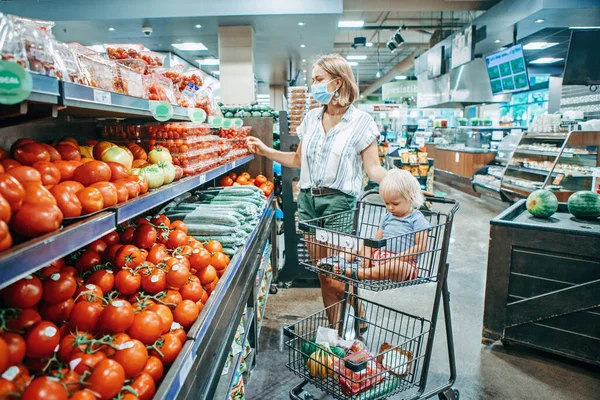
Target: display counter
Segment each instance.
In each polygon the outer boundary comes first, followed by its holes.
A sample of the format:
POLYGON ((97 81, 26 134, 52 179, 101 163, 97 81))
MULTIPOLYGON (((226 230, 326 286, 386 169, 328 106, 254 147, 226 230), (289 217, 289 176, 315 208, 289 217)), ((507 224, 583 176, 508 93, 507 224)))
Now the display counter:
POLYGON ((548 219, 541 219, 531 216, 526 209, 524 200, 520 200, 491 221, 490 238, 482 338, 483 344, 490 344, 498 340, 508 343, 514 342, 600 366, 600 329, 600 245, 600 220, 590 221, 580 221, 569 214, 565 203, 560 203, 558 212, 548 219))

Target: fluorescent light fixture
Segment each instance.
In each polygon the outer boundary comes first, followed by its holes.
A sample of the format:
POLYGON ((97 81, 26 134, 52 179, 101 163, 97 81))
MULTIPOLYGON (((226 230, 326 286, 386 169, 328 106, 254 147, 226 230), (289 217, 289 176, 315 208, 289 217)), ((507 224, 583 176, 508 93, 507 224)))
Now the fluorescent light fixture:
POLYGON ((102 45, 92 45, 90 46, 85 46, 88 48, 92 50, 100 53, 104 53, 105 51, 104 46, 102 45))
POLYGON ((365 60, 369 57, 366 55, 348 55, 347 58, 347 60, 365 60))
POLYGON ((368 48, 369 48, 373 46, 373 43, 372 42, 368 42, 364 45, 368 48))
POLYGON ((306 59, 302 59, 302 62, 305 63, 306 61, 306 59))
POLYGON ((299 23, 298 21, 298 26, 303 26, 306 24, 304 22, 300 21, 299 23))
POLYGON ((267 98, 270 98, 270 94, 257 94, 257 99, 265 98, 269 99, 267 98))
POLYGON ((207 58, 203 59, 197 59, 196 61, 199 65, 212 66, 219 65, 219 59, 211 58, 207 58))
POLYGON ((375 78, 380 78, 381 76, 381 71, 377 70, 379 71, 377 71, 375 76, 377 77, 375 78))
POLYGON ((207 50, 207 47, 202 44, 203 43, 197 42, 186 42, 182 43, 173 43, 170 45, 181 51, 203 51, 207 50))
POLYGON ((300 45, 301 48, 305 48, 306 46, 303 44, 300 45))
POLYGON ((196 24, 195 27, 197 29, 199 29, 203 26, 200 24, 196 24))
POLYGON ((305 73, 308 71, 305 69, 302 71, 305 73))
POLYGON ((544 23, 545 21, 545 19, 540 18, 538 19, 537 19, 533 22, 538 23, 544 23))
POLYGON ((559 44, 560 43, 554 42, 550 43, 546 42, 531 42, 523 46, 524 51, 525 50, 540 50, 549 48, 559 44))
POLYGON ((565 59, 563 58, 554 58, 542 57, 544 58, 539 58, 530 62, 530 64, 549 64, 554 63, 565 59))
POLYGON ((395 76, 395 80, 406 80, 407 78, 407 76, 403 75, 397 75, 399 76, 395 76))
POLYGON ((496 39, 495 42, 495 43, 499 43, 502 41, 500 39, 496 39))
POLYGON ((358 62, 354 61, 351 61, 347 63, 351 66, 358 66, 358 62))
POLYGON ((212 74, 219 76, 220 75, 220 71, 216 70, 218 71, 212 71, 212 74))
POLYGON ((364 21, 362 20, 349 20, 347 21, 339 21, 338 23, 338 27, 341 28, 359 28, 364 26, 364 21))
POLYGON ((600 26, 582 26, 578 27, 576 26, 574 27, 570 27, 568 28, 572 30, 587 29, 600 29, 600 26))
POLYGON ((109 27, 108 30, 111 31, 115 31, 115 28, 113 27, 109 27))

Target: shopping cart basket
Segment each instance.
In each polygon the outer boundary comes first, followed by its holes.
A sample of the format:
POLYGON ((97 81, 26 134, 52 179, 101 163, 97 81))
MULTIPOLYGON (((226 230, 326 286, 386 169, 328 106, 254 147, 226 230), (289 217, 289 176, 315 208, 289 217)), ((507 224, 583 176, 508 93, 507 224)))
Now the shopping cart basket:
POLYGON ((338 399, 355 399, 368 400, 385 398, 404 391, 410 400, 423 399, 438 395, 440 399, 458 399, 459 391, 452 389, 456 376, 455 359, 447 281, 447 257, 453 218, 458 208, 458 201, 442 198, 426 198, 435 210, 422 210, 429 223, 429 229, 383 239, 374 239, 386 210, 376 191, 369 191, 359 198, 356 209, 321 218, 299 222, 299 228, 305 232, 302 240, 308 249, 307 256, 301 263, 308 269, 346 283, 344 300, 283 329, 289 340, 285 343, 289 350, 288 368, 305 380, 290 392, 290 398, 296 400, 302 399, 303 387, 309 383, 338 399), (414 316, 359 297, 358 288, 376 291, 386 290, 435 281, 437 285, 430 320, 414 316), (425 392, 439 307, 443 299, 450 372, 450 378, 446 384, 425 392), (335 329, 341 342, 349 337, 359 337, 368 350, 359 361, 314 344, 319 327, 335 329), (367 313, 355 317, 348 305, 352 305, 354 310, 364 309, 367 313), (359 325, 368 325, 366 333, 360 336, 359 325), (412 249, 401 253, 388 251, 395 248, 412 249), (316 358, 311 356, 318 347, 321 351, 316 358))

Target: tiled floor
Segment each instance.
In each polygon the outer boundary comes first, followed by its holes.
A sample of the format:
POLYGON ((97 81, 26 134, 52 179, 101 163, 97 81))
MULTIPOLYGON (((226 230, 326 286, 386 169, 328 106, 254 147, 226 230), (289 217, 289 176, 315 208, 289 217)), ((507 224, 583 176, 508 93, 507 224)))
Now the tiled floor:
MULTIPOLYGON (((452 311, 457 359, 458 378, 455 387, 460 390, 460 399, 498 399, 502 400, 557 399, 579 400, 600 398, 600 372, 585 365, 571 362, 542 353, 518 347, 505 348, 501 345, 485 346, 481 344, 482 317, 489 231, 489 221, 506 206, 489 199, 478 199, 446 187, 439 187, 460 202, 461 207, 455 220, 449 255, 450 269, 449 284, 451 293, 452 311)), ((288 352, 284 345, 282 327, 323 308, 319 289, 279 289, 278 294, 270 296, 260 339, 260 349, 257 366, 253 372, 246 393, 246 399, 288 399, 288 391, 301 380, 285 367, 288 357, 288 352)), ((428 315, 434 291, 434 284, 377 293, 377 302, 415 314, 428 315)), ((432 365, 427 387, 438 387, 448 379, 446 344, 443 325, 438 325, 432 365)), ((311 393, 318 399, 329 398, 315 388, 311 393)))

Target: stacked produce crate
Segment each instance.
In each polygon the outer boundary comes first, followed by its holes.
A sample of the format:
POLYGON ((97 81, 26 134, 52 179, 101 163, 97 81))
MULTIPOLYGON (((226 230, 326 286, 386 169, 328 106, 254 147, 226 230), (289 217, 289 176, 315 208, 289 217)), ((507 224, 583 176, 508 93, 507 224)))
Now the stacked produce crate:
POLYGON ((305 86, 288 87, 288 101, 290 125, 289 130, 290 134, 296 134, 296 131, 302 122, 308 110, 308 88, 305 86))

